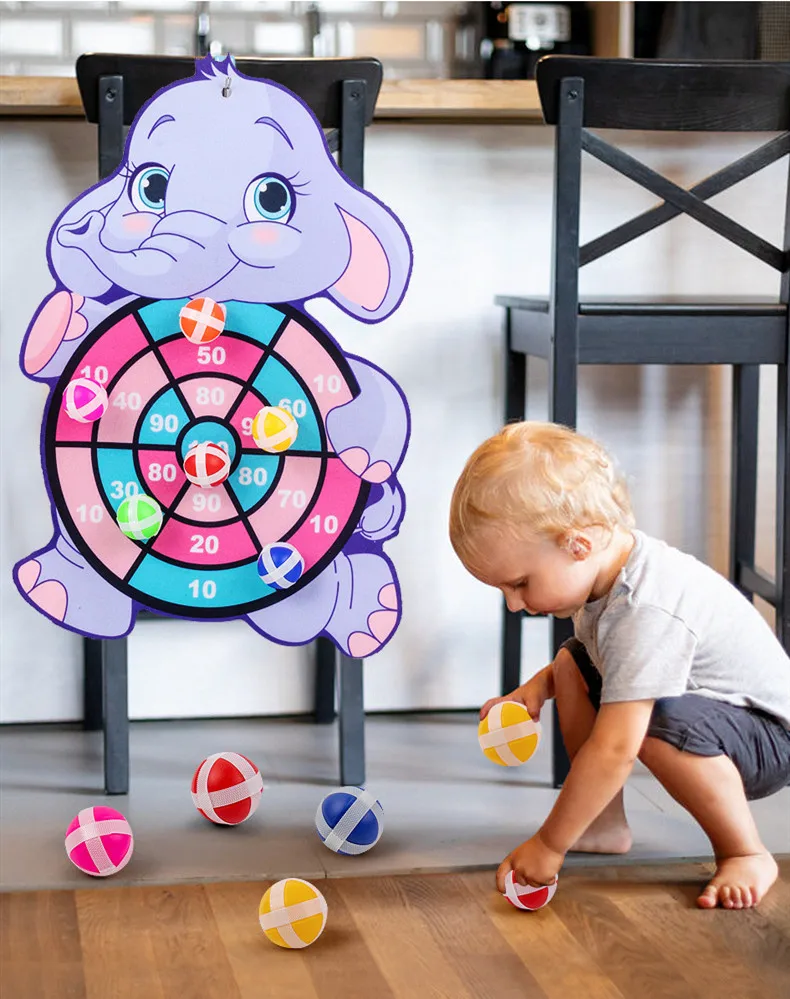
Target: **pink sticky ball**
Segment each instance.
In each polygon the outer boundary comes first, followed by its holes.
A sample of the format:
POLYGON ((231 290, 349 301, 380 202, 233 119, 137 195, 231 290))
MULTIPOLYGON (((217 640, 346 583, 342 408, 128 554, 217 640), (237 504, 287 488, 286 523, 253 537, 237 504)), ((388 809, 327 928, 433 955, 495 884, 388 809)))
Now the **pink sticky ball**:
POLYGON ((524 910, 533 911, 541 908, 548 904, 556 892, 557 884, 556 877, 553 884, 542 887, 522 886, 516 882, 514 872, 509 870, 505 880, 505 896, 510 903, 517 908, 524 910))
POLYGON ((131 858, 133 850, 133 835, 129 823, 121 813, 104 805, 82 809, 67 828, 65 842, 66 853, 73 864, 86 874, 103 877, 113 874, 125 867, 131 858))
POLYGON ((103 416, 109 405, 107 392, 102 385, 88 378, 76 378, 69 382, 63 394, 63 406, 68 416, 77 421, 83 423, 94 422, 103 416))

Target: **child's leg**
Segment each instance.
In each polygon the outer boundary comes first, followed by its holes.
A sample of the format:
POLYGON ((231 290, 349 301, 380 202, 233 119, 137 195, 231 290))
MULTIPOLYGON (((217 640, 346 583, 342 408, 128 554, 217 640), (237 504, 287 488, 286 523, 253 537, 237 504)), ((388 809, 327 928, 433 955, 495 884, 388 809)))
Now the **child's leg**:
POLYGON ((721 905, 726 908, 741 908, 755 906, 777 878, 778 869, 776 863, 761 841, 745 795, 741 777, 733 762, 726 756, 699 756, 680 750, 657 738, 647 737, 639 757, 673 797, 691 813, 711 840, 717 862, 716 873, 696 902, 700 907, 711 908, 721 905))
MULTIPOLYGON (((589 737, 595 722, 597 711, 590 698, 588 687, 573 655, 567 649, 561 649, 554 662, 553 670, 555 694, 563 740, 571 761, 589 737)), ((627 853, 631 846, 632 836, 626 819, 622 789, 573 846, 570 850, 581 852, 608 853, 627 853)))
POLYGON ((785 784, 790 776, 790 738, 778 724, 757 713, 694 695, 658 700, 651 725, 640 754, 640 758, 670 794, 695 817, 711 841, 717 862, 717 872, 698 899, 699 907, 747 908, 757 904, 776 879, 778 867, 760 839, 747 799, 768 795, 785 784))

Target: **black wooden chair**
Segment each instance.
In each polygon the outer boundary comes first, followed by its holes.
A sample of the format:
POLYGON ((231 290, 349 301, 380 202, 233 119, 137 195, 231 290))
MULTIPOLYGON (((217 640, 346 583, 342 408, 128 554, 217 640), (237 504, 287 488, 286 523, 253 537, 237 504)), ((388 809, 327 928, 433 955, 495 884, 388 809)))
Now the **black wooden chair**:
MULTIPOLYGON (((785 218, 783 247, 774 246, 707 204, 707 200, 790 153, 790 63, 738 62, 679 63, 550 56, 539 61, 536 74, 545 122, 556 126, 551 291, 547 299, 498 296, 495 301, 505 309, 506 368, 505 421, 525 419, 526 357, 537 356, 549 362, 549 419, 573 427, 577 418, 577 373, 579 364, 692 364, 733 366, 732 496, 730 534, 730 578, 749 598, 758 595, 776 607, 777 633, 785 648, 790 649, 790 397, 788 302, 790 295, 790 183, 784 204, 775 207, 785 218), (782 275, 778 300, 642 299, 579 300, 578 269, 684 213, 770 266, 782 275), (780 132, 760 147, 685 190, 588 130, 592 128, 695 132, 780 132), (776 521, 776 577, 773 581, 755 569, 758 405, 760 365, 778 366, 776 521), (579 231, 582 150, 662 199, 656 206, 580 247, 579 231)), ((519 684, 522 615, 504 610, 502 641, 502 689, 505 694, 519 684)), ((569 768, 561 738, 555 737, 553 750, 554 784, 560 786, 569 768)), ((552 619, 553 653, 572 632, 570 622, 552 619)))
MULTIPOLYGON (((240 71, 251 76, 270 79, 290 89, 312 109, 327 134, 330 149, 338 154, 340 167, 356 185, 363 187, 365 127, 371 123, 382 77, 382 65, 375 59, 258 60, 241 58, 235 61, 240 71)), ((97 124, 99 177, 104 178, 114 171, 123 157, 125 130, 144 103, 162 87, 194 74, 194 60, 186 57, 132 56, 107 54, 82 55, 77 62, 77 78, 87 120, 97 124)), ((129 743, 127 641, 84 639, 84 727, 89 730, 103 729, 105 794, 126 794, 129 787, 129 743)), ((347 786, 365 783, 364 716, 362 660, 341 656, 338 672, 336 647, 326 638, 315 642, 315 722, 328 723, 335 719, 335 690, 339 675, 339 726, 340 782, 347 786)), ((159 616, 143 612, 142 616, 155 620, 159 616)))

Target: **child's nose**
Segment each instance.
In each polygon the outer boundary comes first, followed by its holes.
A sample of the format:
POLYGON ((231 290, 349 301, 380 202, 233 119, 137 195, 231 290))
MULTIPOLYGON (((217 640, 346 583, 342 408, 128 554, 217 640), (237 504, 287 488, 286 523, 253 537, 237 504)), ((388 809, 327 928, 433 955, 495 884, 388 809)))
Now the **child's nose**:
POLYGON ((513 592, 510 593, 506 592, 505 595, 506 604, 510 612, 518 612, 526 609, 523 601, 517 593, 513 592))

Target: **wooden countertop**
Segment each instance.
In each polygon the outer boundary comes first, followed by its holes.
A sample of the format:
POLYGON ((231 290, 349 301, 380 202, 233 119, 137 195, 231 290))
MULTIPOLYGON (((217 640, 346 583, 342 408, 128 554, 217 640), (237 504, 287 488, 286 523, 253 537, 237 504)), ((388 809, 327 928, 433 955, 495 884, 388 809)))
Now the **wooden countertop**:
MULTIPOLYGON (((376 120, 387 121, 397 120, 420 122, 515 122, 543 124, 536 84, 532 81, 466 80, 399 80, 383 82, 376 108, 376 120)), ((10 76, 0 76, 0 117, 82 117, 83 111, 75 78, 10 76)))

